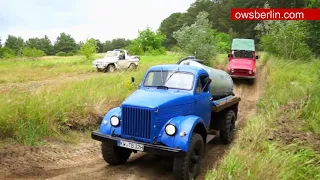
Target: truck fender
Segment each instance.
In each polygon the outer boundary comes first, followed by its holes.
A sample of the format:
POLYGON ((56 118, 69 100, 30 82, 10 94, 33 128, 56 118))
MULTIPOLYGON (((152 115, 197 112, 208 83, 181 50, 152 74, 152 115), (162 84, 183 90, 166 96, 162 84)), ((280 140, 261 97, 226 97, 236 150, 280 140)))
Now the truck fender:
POLYGON ((201 132, 197 132, 206 137, 207 132, 205 127, 205 123, 204 122, 200 117, 192 115, 188 115, 190 116, 181 116, 175 117, 169 120, 163 127, 160 132, 158 140, 159 140, 164 144, 169 147, 181 149, 185 152, 187 152, 189 147, 189 142, 196 127, 200 129, 201 132), (172 136, 167 135, 165 131, 165 128, 167 124, 173 124, 176 128, 176 133, 172 136), (181 137, 180 133, 184 133, 183 137, 182 135, 181 137))
POLYGON ((121 109, 120 107, 116 107, 116 108, 111 109, 104 117, 101 123, 99 131, 104 134, 109 135, 110 135, 114 132, 115 134, 120 135, 121 133, 121 109), (120 125, 117 127, 113 127, 110 122, 110 118, 113 116, 117 116, 120 120, 120 125))

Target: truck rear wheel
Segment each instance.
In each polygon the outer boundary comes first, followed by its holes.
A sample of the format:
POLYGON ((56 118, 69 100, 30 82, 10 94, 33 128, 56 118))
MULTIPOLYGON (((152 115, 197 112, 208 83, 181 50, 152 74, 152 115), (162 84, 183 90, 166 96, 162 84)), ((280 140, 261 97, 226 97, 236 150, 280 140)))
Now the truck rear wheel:
POLYGON ((182 156, 178 156, 174 157, 173 168, 174 173, 176 177, 176 179, 187 180, 191 178, 195 179, 198 174, 199 174, 200 170, 200 164, 203 152, 204 144, 202 136, 200 134, 194 133, 191 138, 189 146, 189 150, 186 154, 182 156))
POLYGON ((120 147, 117 146, 108 141, 104 142, 102 142, 101 148, 103 157, 106 162, 111 165, 120 165, 126 163, 130 156, 132 152, 131 150, 120 147))
POLYGON ((235 123, 236 118, 235 114, 233 110, 228 110, 225 115, 224 117, 225 117, 224 121, 225 125, 225 130, 221 130, 220 133, 220 140, 225 144, 230 144, 233 140, 234 139, 235 123))
POLYGON ((131 70, 135 70, 137 68, 135 64, 133 63, 131 63, 128 69, 131 70))

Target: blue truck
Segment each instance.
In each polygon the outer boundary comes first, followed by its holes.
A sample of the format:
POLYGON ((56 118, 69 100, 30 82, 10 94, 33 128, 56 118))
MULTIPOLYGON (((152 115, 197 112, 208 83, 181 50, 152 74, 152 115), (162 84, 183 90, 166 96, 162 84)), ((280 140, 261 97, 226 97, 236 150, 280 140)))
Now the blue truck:
MULTIPOLYGON (((95 140, 101 141, 102 156, 107 163, 111 165, 120 165, 126 163, 132 153, 143 152, 152 153, 158 156, 168 156, 173 157, 173 169, 176 179, 188 179, 197 177, 200 172, 200 163, 203 156, 204 145, 212 140, 215 136, 219 135, 222 143, 228 144, 231 143, 234 137, 235 123, 237 119, 238 109, 238 105, 241 99, 233 93, 233 82, 229 74, 221 70, 214 69, 197 62, 195 59, 189 59, 187 58, 177 64, 171 64, 159 65, 151 67, 147 70, 138 89, 127 98, 123 102, 120 106, 112 109, 105 115, 101 123, 99 130, 92 132, 91 137, 95 140)), ((134 82, 134 76, 130 79, 134 82)))

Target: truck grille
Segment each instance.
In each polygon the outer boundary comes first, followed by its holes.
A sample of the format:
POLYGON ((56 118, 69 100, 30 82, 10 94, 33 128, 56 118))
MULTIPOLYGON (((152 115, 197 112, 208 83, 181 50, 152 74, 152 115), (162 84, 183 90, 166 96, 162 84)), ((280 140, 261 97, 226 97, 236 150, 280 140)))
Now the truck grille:
POLYGON ((126 136, 129 138, 134 137, 135 139, 146 140, 150 140, 151 133, 152 113, 151 109, 146 109, 130 107, 122 107, 122 134, 126 136))

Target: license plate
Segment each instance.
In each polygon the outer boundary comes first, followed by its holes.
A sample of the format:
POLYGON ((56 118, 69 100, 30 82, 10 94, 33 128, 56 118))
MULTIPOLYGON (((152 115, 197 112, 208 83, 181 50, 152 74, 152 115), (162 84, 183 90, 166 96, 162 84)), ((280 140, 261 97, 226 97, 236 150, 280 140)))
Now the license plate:
POLYGON ((118 142, 118 146, 123 147, 130 149, 136 150, 139 151, 144 151, 144 145, 130 142, 125 141, 121 141, 119 140, 118 142))

